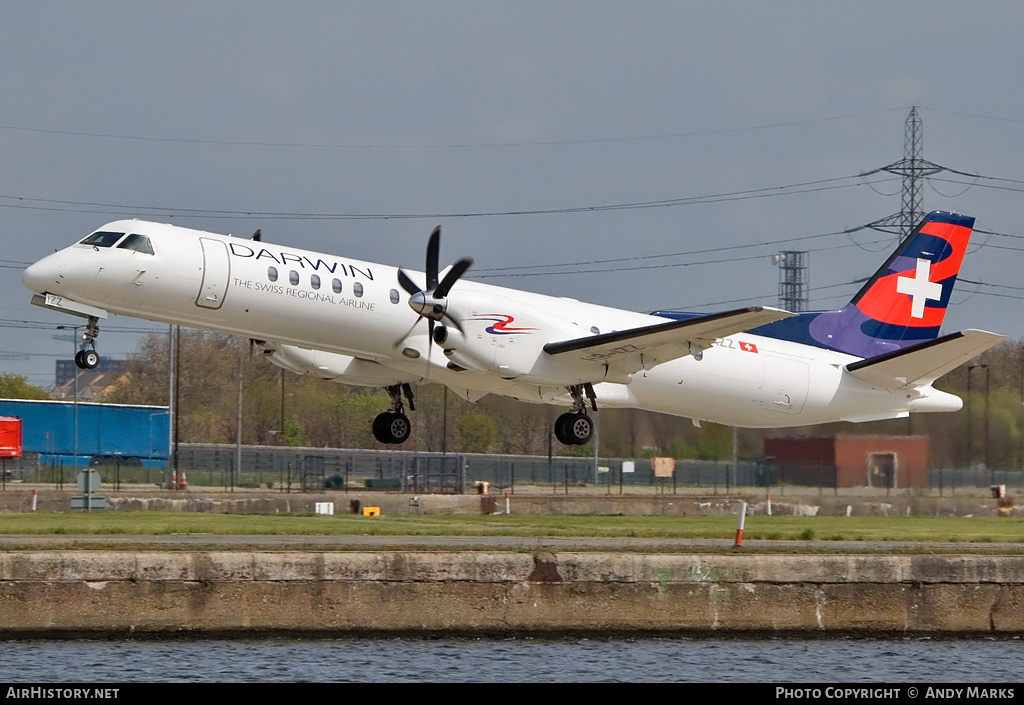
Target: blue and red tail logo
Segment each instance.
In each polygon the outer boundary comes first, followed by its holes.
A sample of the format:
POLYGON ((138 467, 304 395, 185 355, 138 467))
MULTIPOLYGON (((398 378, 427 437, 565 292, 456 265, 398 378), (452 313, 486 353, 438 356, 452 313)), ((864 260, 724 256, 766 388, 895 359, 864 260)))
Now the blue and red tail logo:
MULTIPOLYGON (((973 217, 933 210, 867 282, 847 306, 838 311, 808 312, 748 331, 753 334, 816 346, 866 358, 894 351, 938 337, 975 221, 973 217)), ((658 313, 673 318, 689 315, 669 313, 658 313)))
POLYGON ((814 314, 807 322, 807 332, 815 344, 866 358, 892 351, 938 337, 975 221, 973 217, 939 211, 928 214, 919 226, 896 250, 846 307, 839 311, 814 314))
POLYGON ((888 327, 913 329, 911 333, 933 332, 937 335, 950 299, 974 224, 974 218, 950 213, 934 212, 929 214, 918 228, 852 300, 857 309, 870 319, 888 327))

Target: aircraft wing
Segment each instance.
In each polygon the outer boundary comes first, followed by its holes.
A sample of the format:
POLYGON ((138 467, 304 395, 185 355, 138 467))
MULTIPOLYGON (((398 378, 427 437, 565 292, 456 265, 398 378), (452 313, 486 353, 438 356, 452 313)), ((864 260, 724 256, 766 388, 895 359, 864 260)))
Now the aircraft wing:
POLYGON ((891 389, 897 389, 931 383, 938 378, 1005 339, 1005 336, 979 330, 965 330, 900 350, 848 364, 845 369, 854 376, 865 381, 891 389))
POLYGON ((697 353, 711 346, 718 339, 796 315, 790 312, 768 307, 751 307, 625 330, 548 343, 543 350, 552 355, 576 355, 581 361, 604 363, 622 373, 629 374, 684 356, 697 353))

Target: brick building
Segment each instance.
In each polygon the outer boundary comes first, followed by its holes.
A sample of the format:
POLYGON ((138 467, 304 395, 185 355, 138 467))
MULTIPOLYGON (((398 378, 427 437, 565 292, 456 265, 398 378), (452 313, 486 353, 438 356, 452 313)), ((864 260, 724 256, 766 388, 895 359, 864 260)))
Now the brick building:
POLYGON ((771 438, 764 441, 765 460, 774 465, 776 481, 781 483, 818 486, 851 487, 860 486, 897 488, 928 487, 928 437, 916 436, 878 436, 838 435, 834 437, 814 438, 771 438))

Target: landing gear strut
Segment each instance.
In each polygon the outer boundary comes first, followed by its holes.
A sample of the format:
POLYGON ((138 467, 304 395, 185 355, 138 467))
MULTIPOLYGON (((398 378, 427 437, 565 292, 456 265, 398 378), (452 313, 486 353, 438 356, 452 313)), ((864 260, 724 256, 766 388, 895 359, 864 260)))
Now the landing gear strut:
POLYGON ((573 386, 567 388, 573 399, 573 404, 570 412, 560 415, 556 420, 554 426, 554 433, 559 442, 565 445, 581 445, 587 443, 593 434, 594 426, 593 420, 587 415, 587 405, 583 398, 585 392, 593 410, 597 410, 596 401, 596 395, 591 384, 587 383, 573 386))
POLYGON ((404 412, 403 394, 408 401, 410 410, 414 411, 414 397, 410 384, 389 385, 386 389, 391 398, 391 407, 389 411, 380 414, 375 418, 372 428, 375 439, 384 444, 401 444, 407 440, 411 431, 411 424, 404 412))
POLYGON ((78 351, 75 356, 75 362, 77 367, 81 369, 93 369, 97 367, 99 362, 99 356, 95 349, 95 340, 98 335, 98 321, 97 317, 91 316, 88 320, 85 333, 83 335, 83 339, 86 347, 78 351))

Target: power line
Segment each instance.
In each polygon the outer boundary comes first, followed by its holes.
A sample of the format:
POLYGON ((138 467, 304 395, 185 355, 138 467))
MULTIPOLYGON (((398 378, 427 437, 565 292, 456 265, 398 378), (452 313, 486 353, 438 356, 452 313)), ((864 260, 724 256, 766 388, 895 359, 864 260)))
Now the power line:
POLYGON ((944 109, 922 106, 923 109, 926 110, 954 115, 1011 123, 1024 124, 1024 120, 998 117, 965 112, 948 110, 944 109))
POLYGON ((669 199, 570 207, 497 211, 418 213, 332 213, 264 211, 241 211, 218 209, 191 209, 36 198, 0 194, 0 199, 13 202, 0 204, 0 208, 11 208, 46 211, 121 214, 132 212, 145 214, 149 217, 161 216, 170 218, 184 216, 192 217, 271 220, 362 220, 439 219, 564 214, 643 209, 718 203, 814 192, 860 186, 861 183, 837 183, 860 178, 859 174, 784 185, 669 199))
MULTIPOLYGON (((662 269, 696 266, 711 264, 724 264, 761 259, 767 256, 763 253, 753 255, 691 262, 666 263, 583 270, 577 269, 579 265, 573 264, 574 269, 544 272, 516 272, 510 273, 477 275, 472 278, 476 279, 488 279, 510 277, 534 277, 538 276, 587 274, 662 269)), ((808 250, 817 252, 841 249, 856 246, 857 243, 848 243, 840 245, 812 248, 808 250)), ((874 244, 890 241, 887 239, 874 241, 867 244, 874 244)), ((650 256, 643 259, 649 259, 655 256, 650 256)), ((722 249, 738 249, 734 248, 721 248, 722 249)))
MULTIPOLYGON (((657 310, 665 311, 682 311, 686 309, 702 308, 740 303, 747 303, 764 299, 768 299, 776 296, 777 292, 769 294, 765 294, 758 296, 747 296, 740 298, 722 301, 708 302, 692 305, 688 307, 662 307, 657 310)), ((808 292, 820 291, 840 287, 844 287, 862 284, 867 281, 867 278, 861 278, 855 280, 809 288, 808 292)), ((837 298, 835 296, 826 298, 837 298)))
MULTIPOLYGON (((931 176, 926 179, 941 182, 962 185, 974 186, 981 188, 1019 193, 1024 192, 1024 188, 1015 188, 1008 186, 1003 186, 978 182, 969 184, 963 181, 954 179, 944 179, 931 176)), ((971 175, 967 174, 966 176, 979 179, 1017 184, 1024 184, 1024 181, 1008 179, 999 179, 995 177, 990 177, 982 175, 971 175)))
POLYGON ((578 261, 531 265, 475 269, 476 274, 485 272, 492 273, 508 271, 517 271, 557 267, 597 265, 623 262, 644 261, 654 259, 663 259, 682 256, 691 256, 728 251, 761 247, 773 247, 778 245, 839 235, 847 235, 864 229, 868 226, 858 226, 856 227, 827 233, 766 241, 748 245, 736 245, 659 254, 585 261, 578 261))
POLYGON ((888 109, 843 115, 749 126, 649 135, 624 136, 583 139, 549 140, 522 142, 436 143, 405 144, 361 143, 318 143, 222 140, 191 138, 177 138, 38 128, 15 125, 0 125, 0 130, 16 131, 51 135, 162 143, 214 146, 313 149, 337 149, 352 150, 357 149, 380 150, 501 148, 598 144, 664 140, 790 127, 876 115, 906 109, 899 107, 888 109))
POLYGON ((1024 291, 1024 287, 998 284, 986 282, 982 282, 959 277, 958 281, 975 285, 1008 289, 1020 291, 1024 291))
MULTIPOLYGON (((59 324, 49 323, 42 321, 20 320, 0 320, 0 328, 40 330, 56 330, 59 324)), ((103 325, 103 331, 113 333, 147 333, 157 331, 161 329, 110 325, 103 325)))

